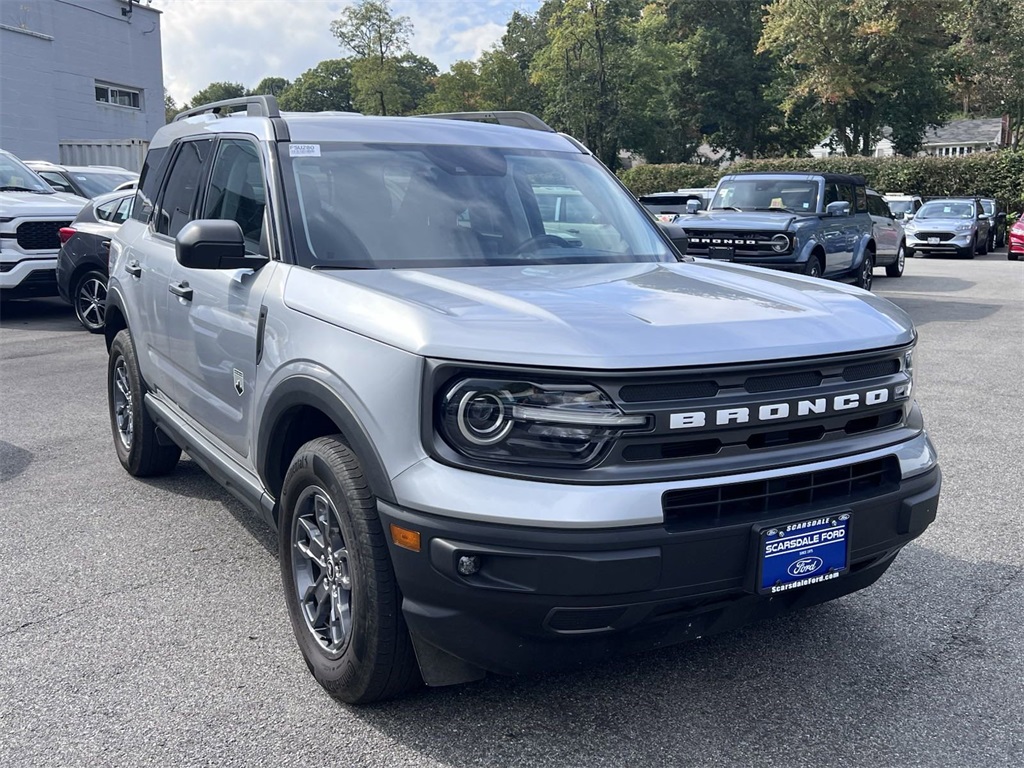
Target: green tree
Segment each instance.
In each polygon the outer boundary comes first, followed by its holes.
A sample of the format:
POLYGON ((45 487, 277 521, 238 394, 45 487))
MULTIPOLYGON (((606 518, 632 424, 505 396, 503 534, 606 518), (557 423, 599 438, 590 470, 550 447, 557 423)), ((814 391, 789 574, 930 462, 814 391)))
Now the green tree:
POLYGON ((399 81, 399 58, 408 51, 408 44, 413 28, 407 16, 394 17, 388 0, 364 0, 343 10, 340 17, 331 23, 330 28, 344 50, 351 51, 357 59, 352 63, 353 85, 356 105, 363 111, 383 115, 400 113, 410 97, 399 81))
POLYGON ((166 124, 172 122, 175 116, 180 110, 175 101, 166 88, 164 94, 165 120, 166 124))
POLYGON ((286 90, 291 86, 291 82, 284 78, 280 77, 269 76, 262 79, 253 89, 249 91, 249 95, 272 95, 276 97, 281 97, 286 90))
POLYGON ((352 92, 352 71, 351 62, 347 59, 332 59, 319 62, 316 66, 301 74, 279 98, 279 105, 281 109, 289 111, 354 111, 352 92))
POLYGON ((396 60, 396 72, 397 82, 402 94, 403 98, 397 113, 402 114, 408 114, 419 110, 421 105, 433 90, 438 74, 437 66, 429 59, 410 52, 406 52, 396 60))
POLYGON ((462 60, 454 62, 447 73, 440 74, 435 80, 433 92, 426 96, 422 106, 423 111, 428 113, 443 112, 478 111, 492 108, 482 95, 479 65, 475 62, 462 60))
POLYGON ((196 107, 201 105, 224 100, 244 97, 247 91, 241 83, 221 82, 213 82, 201 90, 193 96, 189 103, 190 107, 196 107))
POLYGON ((616 167, 619 149, 624 145, 623 122, 632 118, 621 111, 620 91, 627 79, 630 44, 629 35, 639 10, 639 3, 631 0, 565 0, 555 5, 547 29, 547 44, 534 56, 531 66, 531 80, 542 88, 545 103, 544 116, 551 123, 582 141, 609 167, 616 167))
POLYGON ((869 154, 885 125, 892 125, 894 143, 905 153, 919 146, 927 125, 938 123, 945 111, 943 70, 944 38, 938 12, 952 0, 773 0, 766 8, 765 24, 758 51, 776 56, 782 69, 792 73, 792 80, 782 105, 789 115, 809 96, 822 112, 847 154, 869 154))
POLYGON ((483 53, 480 58, 478 79, 482 103, 487 104, 489 109, 508 110, 519 110, 538 113, 543 111, 540 90, 529 81, 528 70, 521 67, 514 57, 502 49, 497 48, 483 53))

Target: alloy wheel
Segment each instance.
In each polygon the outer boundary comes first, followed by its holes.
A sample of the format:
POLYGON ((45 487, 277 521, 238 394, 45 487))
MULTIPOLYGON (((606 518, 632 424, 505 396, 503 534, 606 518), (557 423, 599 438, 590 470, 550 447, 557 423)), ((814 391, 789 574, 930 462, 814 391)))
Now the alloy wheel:
POLYGON ((339 517, 336 507, 322 488, 311 486, 304 491, 297 501, 292 528, 292 563, 294 582, 299 608, 308 629, 320 647, 329 655, 340 655, 352 631, 352 583, 348 550, 341 531, 339 517))
POLYGON ((129 380, 126 359, 121 355, 115 365, 113 380, 113 395, 115 419, 119 438, 125 448, 131 450, 134 432, 134 424, 132 403, 133 399, 129 380))
POLYGON ((104 327, 107 288, 105 282, 98 278, 89 276, 80 283, 76 296, 76 309, 79 319, 85 327, 92 329, 96 329, 104 327))

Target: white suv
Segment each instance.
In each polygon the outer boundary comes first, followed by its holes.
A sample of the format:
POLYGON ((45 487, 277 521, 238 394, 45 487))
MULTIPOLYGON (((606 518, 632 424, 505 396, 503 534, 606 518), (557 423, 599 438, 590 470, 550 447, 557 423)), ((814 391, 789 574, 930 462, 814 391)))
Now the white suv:
POLYGON ((82 197, 56 192, 34 172, 8 152, 0 150, 0 299, 7 299, 58 295, 55 275, 57 256, 60 248, 59 229, 69 225, 87 201, 82 197))

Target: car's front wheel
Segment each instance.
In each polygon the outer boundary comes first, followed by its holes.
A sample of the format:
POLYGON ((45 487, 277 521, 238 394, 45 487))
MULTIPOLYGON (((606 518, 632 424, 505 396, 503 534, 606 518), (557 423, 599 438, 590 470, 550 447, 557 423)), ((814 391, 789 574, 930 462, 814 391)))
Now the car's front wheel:
POLYGON ((886 275, 889 277, 901 277, 904 271, 907 254, 904 244, 901 243, 898 250, 895 262, 886 266, 886 275))
POLYGON ((821 278, 823 274, 822 261, 817 255, 812 255, 805 264, 803 274, 814 277, 821 278))
POLYGON ((975 239, 967 248, 957 249, 957 254, 960 258, 973 259, 977 250, 978 242, 976 237, 975 239))
POLYGON ((313 439, 297 451, 287 472, 281 492, 280 561, 289 619, 308 669, 329 694, 347 703, 360 704, 391 698, 419 682, 419 672, 402 612, 400 595, 374 497, 362 473, 358 459, 338 436, 313 439))
POLYGON ((180 448, 166 440, 161 441, 156 425, 144 404, 145 388, 140 372, 131 336, 127 329, 123 329, 115 337, 111 345, 108 363, 108 406, 116 453, 121 464, 132 475, 138 477, 156 476, 168 473, 177 465, 181 452, 180 448))
POLYGON ((102 332, 104 328, 107 291, 107 276, 99 270, 90 270, 78 279, 73 293, 76 316, 85 329, 92 333, 102 332))

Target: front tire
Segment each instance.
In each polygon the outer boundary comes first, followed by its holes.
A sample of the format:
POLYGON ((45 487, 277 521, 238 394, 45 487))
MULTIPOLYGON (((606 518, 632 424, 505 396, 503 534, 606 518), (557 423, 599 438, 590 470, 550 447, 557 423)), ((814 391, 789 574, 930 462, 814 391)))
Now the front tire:
POLYGON ((111 345, 108 363, 108 404, 115 448, 120 463, 134 477, 146 477, 166 474, 173 470, 179 461, 181 450, 174 444, 162 444, 158 437, 156 425, 144 405, 145 387, 139 371, 132 339, 128 330, 123 328, 115 337, 111 345))
POLYGON ((293 630, 309 671, 331 696, 351 704, 362 704, 395 697, 420 681, 414 653, 401 609, 401 598, 373 494, 364 478, 357 457, 337 436, 318 438, 303 445, 294 456, 283 483, 281 495, 280 560, 288 613, 293 630))
POLYGON ((819 278, 823 277, 823 271, 821 258, 815 254, 810 257, 805 265, 803 273, 808 276, 819 278))
POLYGON ((887 276, 896 278, 901 277, 904 271, 907 254, 905 246, 901 243, 898 250, 896 260, 893 264, 885 266, 887 276))
POLYGON ((989 251, 989 241, 988 237, 987 237, 979 242, 979 255, 986 255, 989 251))
POLYGON ((107 276, 98 270, 90 270, 77 280, 73 293, 73 299, 76 316, 83 327, 91 333, 103 332, 105 319, 105 309, 107 293, 107 276))
POLYGON ((858 277, 853 284, 857 287, 865 290, 870 291, 873 280, 874 258, 874 254, 868 251, 865 255, 858 277))
POLYGON ((975 239, 970 246, 963 249, 958 249, 957 254, 960 258, 974 259, 977 248, 977 240, 975 239))

